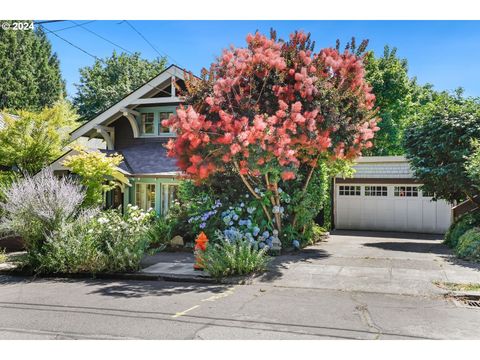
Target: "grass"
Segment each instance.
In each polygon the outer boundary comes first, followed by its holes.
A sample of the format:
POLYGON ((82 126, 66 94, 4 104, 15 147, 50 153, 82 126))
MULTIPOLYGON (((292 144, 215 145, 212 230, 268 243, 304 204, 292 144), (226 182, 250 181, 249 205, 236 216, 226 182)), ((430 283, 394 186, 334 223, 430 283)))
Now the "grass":
POLYGON ((472 283, 456 283, 448 282, 434 281, 433 283, 437 286, 443 289, 454 291, 480 291, 480 284, 472 283))
POLYGON ((0 249, 0 264, 5 262, 7 261, 7 257, 6 253, 4 249, 0 249))

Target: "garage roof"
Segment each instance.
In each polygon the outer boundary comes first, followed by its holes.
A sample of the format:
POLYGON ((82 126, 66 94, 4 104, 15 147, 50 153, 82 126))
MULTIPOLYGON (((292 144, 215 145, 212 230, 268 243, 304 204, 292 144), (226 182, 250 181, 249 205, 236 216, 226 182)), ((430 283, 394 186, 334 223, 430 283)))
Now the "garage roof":
POLYGON ((408 161, 404 156, 373 156, 371 157, 362 157, 358 159, 353 167, 356 171, 352 178, 393 178, 410 179, 414 177, 408 161))

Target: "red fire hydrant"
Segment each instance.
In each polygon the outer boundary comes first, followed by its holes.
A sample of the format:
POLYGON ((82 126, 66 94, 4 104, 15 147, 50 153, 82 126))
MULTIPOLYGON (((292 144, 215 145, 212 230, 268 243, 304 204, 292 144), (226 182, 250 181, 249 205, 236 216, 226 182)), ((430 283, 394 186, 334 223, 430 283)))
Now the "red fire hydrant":
POLYGON ((195 257, 194 270, 204 270, 203 255, 207 247, 208 239, 204 232, 201 232, 198 236, 195 241, 195 257))

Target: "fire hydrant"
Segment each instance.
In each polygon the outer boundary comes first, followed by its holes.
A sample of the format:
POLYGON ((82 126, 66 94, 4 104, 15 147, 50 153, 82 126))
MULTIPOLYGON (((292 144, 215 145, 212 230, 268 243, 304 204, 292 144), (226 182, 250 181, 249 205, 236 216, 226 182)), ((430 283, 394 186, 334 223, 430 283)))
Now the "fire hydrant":
POLYGON ((201 232, 198 236, 195 241, 195 259, 194 270, 204 270, 203 255, 207 247, 208 239, 204 232, 201 232))

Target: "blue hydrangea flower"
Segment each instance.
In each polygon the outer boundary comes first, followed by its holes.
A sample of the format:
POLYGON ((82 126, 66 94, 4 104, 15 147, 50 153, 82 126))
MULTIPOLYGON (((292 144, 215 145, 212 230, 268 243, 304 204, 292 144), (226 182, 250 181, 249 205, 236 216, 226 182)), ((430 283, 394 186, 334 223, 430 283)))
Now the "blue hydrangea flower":
POLYGON ((236 213, 233 217, 233 220, 236 221, 240 218, 239 217, 236 213))
POLYGON ((266 246, 264 242, 260 242, 258 245, 259 248, 262 249, 266 246))
POLYGON ((292 243, 293 247, 297 249, 301 248, 300 247, 300 244, 298 240, 293 240, 292 243))
POLYGON ((253 234, 255 237, 259 234, 260 230, 261 229, 257 226, 256 225, 253 229, 253 234))
POLYGON ((268 231, 264 231, 262 234, 262 235, 264 238, 268 238, 270 235, 268 231))
POLYGON ((203 229, 206 227, 206 223, 204 222, 200 224, 200 228, 203 229))

